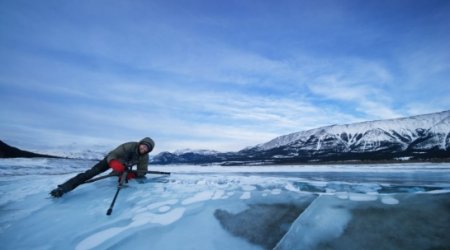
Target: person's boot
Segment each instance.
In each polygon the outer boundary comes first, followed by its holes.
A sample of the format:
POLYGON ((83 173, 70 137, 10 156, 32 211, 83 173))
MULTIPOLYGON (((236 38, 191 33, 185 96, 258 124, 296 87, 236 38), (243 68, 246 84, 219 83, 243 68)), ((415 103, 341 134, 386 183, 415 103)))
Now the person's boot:
POLYGON ((65 190, 59 186, 58 187, 50 192, 50 195, 56 198, 58 198, 62 196, 63 196, 63 195, 65 192, 65 190))

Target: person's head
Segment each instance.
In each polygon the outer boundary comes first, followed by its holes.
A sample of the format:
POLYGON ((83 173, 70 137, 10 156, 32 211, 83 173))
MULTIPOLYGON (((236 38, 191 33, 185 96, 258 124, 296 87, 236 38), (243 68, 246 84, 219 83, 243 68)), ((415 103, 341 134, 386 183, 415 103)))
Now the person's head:
POLYGON ((146 137, 140 141, 138 149, 140 154, 146 154, 152 151, 155 145, 154 141, 150 138, 148 137, 146 137))

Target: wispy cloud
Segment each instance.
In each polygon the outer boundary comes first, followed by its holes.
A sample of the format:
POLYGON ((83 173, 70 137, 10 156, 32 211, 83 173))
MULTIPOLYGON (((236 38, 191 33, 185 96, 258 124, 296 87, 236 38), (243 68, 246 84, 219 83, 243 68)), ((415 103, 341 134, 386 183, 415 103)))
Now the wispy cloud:
POLYGON ((351 105, 351 109, 360 113, 371 119, 383 119, 400 117, 404 114, 399 113, 393 106, 393 96, 388 92, 386 87, 395 83, 392 75, 388 69, 377 63, 369 61, 355 60, 350 60, 348 58, 344 64, 342 60, 336 60, 334 65, 344 65, 331 68, 326 68, 327 72, 322 75, 315 78, 309 86, 310 90, 315 94, 326 99, 334 101, 338 101, 342 103, 341 105, 351 105))

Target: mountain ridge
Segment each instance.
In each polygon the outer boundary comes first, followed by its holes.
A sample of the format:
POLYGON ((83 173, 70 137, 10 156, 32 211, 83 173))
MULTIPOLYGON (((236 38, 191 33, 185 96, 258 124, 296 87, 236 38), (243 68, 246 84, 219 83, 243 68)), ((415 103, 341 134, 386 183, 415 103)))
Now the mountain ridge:
POLYGON ((351 124, 333 125, 282 135, 264 143, 235 152, 221 153, 206 155, 201 155, 194 152, 187 152, 183 154, 174 154, 167 152, 163 152, 153 157, 153 163, 162 164, 174 164, 178 163, 189 164, 220 164, 224 165, 237 164, 269 164, 331 162, 354 161, 394 161, 398 159, 422 160, 433 159, 445 159, 450 160, 450 110, 436 113, 391 119, 360 122, 351 124))
POLYGON ((36 157, 43 158, 61 158, 61 157, 45 154, 41 154, 23 150, 11 146, 0 140, 0 158, 32 158, 36 157))

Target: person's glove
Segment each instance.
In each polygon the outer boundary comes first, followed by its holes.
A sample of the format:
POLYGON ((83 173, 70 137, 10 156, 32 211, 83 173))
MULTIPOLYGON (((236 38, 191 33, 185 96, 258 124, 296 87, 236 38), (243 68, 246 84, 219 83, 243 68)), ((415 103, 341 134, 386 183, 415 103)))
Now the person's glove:
MULTIPOLYGON (((125 182, 126 183, 128 183, 128 181, 137 177, 137 172, 135 171, 129 171, 127 174, 127 176, 125 182)), ((120 184, 121 176, 123 175, 119 175, 118 177, 118 181, 120 184)))
POLYGON ((112 160, 108 163, 109 167, 113 169, 116 172, 121 173, 125 171, 125 166, 118 160, 114 159, 112 160))
POLYGON ((133 179, 137 177, 137 175, 136 171, 130 171, 129 173, 128 171, 127 177, 127 181, 133 179))

